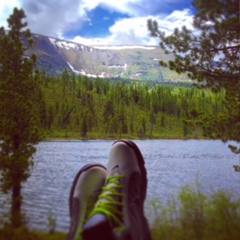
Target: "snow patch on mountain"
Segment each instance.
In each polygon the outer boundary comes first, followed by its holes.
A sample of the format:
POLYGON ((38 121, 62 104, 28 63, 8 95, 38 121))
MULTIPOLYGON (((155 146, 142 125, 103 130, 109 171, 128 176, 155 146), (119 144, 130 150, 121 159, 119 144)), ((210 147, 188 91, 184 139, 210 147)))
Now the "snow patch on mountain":
POLYGON ((68 50, 71 49, 77 50, 88 51, 92 52, 93 50, 93 48, 84 46, 85 45, 82 45, 71 42, 60 40, 49 37, 50 42, 55 46, 60 47, 58 48, 63 48, 68 50))
POLYGON ((84 71, 82 69, 81 71, 75 70, 73 66, 67 61, 67 63, 70 68, 74 73, 79 74, 83 74, 84 71), (83 72, 82 73, 82 71, 83 71, 83 72))
POLYGON ((154 46, 128 46, 130 45, 122 46, 103 46, 97 45, 99 46, 91 46, 96 49, 109 50, 117 50, 132 49, 141 49, 152 50, 158 48, 154 46))
POLYGON ((92 52, 94 50, 92 49, 107 50, 116 50, 133 49, 139 49, 152 50, 158 48, 157 46, 135 46, 131 45, 121 46, 110 46, 98 45, 92 46, 90 47, 75 43, 61 40, 49 37, 50 42, 54 45, 60 48, 64 48, 68 50, 72 48, 76 50, 88 51, 92 52))
POLYGON ((124 65, 109 65, 108 68, 123 68, 126 72, 127 66, 126 62, 124 65))
POLYGON ((56 39, 50 37, 48 38, 50 42, 54 45, 55 45, 55 43, 56 39))
POLYGON ((79 50, 79 46, 77 44, 70 42, 63 41, 59 41, 53 38, 49 38, 50 42, 54 45, 58 46, 60 48, 64 48, 68 50, 71 48, 76 49, 74 50, 79 50))
POLYGON ((104 72, 103 72, 99 75, 92 74, 86 73, 82 68, 80 71, 75 69, 74 68, 68 61, 67 63, 69 67, 70 67, 73 72, 79 75, 83 75, 89 77, 98 78, 96 77, 102 78, 106 77, 105 75, 107 74, 104 72))

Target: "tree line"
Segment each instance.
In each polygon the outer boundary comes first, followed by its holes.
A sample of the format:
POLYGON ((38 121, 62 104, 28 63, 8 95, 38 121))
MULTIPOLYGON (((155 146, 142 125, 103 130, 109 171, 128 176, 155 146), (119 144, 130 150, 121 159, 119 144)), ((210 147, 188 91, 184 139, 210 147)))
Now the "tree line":
POLYGON ((58 137, 94 138, 117 137, 122 136, 136 138, 161 138, 159 137, 172 138, 203 137, 204 133, 198 127, 187 124, 184 120, 193 118, 196 111, 211 115, 217 115, 223 110, 225 91, 216 94, 208 90, 202 90, 192 87, 184 87, 164 86, 159 84, 134 82, 114 81, 106 80, 98 78, 92 79, 64 71, 60 77, 49 76, 43 71, 39 76, 44 98, 41 108, 41 123, 46 132, 47 137, 58 137))

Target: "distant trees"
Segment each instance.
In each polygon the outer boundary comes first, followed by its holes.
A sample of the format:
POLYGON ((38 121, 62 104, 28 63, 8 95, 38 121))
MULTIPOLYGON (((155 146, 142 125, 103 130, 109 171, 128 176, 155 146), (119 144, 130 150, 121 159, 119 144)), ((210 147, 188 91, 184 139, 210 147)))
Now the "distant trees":
POLYGON ((132 82, 131 84, 120 81, 112 81, 101 79, 92 80, 84 76, 74 76, 68 73, 64 72, 60 78, 46 76, 48 84, 41 80, 44 94, 45 104, 45 113, 40 116, 45 117, 40 121, 46 124, 43 126, 51 137, 63 136, 72 136, 81 138, 110 137, 125 137, 129 136, 142 138, 167 137, 193 137, 197 128, 194 126, 189 126, 184 136, 184 125, 183 120, 190 116, 193 109, 214 115, 216 115, 223 109, 224 91, 217 94, 210 91, 205 91, 190 87, 163 86, 158 84, 149 83, 132 82), (62 81, 63 77, 66 80, 62 81), (62 91, 63 87, 66 90, 62 91))
MULTIPOLYGON (((187 73, 190 78, 197 81, 197 86, 201 88, 209 88, 215 91, 225 90, 225 107, 220 114, 216 115, 203 114, 199 111, 198 121, 200 119, 199 123, 204 127, 205 134, 213 138, 220 138, 225 141, 230 140, 240 141, 240 43, 239 0, 213 0, 209 1, 201 0, 195 0, 192 5, 198 10, 193 20, 193 30, 189 30, 185 26, 180 29, 176 28, 171 36, 166 36, 164 32, 159 29, 156 21, 148 20, 148 27, 154 37, 159 37, 160 41, 160 46, 168 53, 174 54, 175 59, 168 62, 161 61, 160 64, 173 70, 179 73, 187 73)), ((240 151, 235 148, 235 152, 240 151)))
POLYGON ((36 56, 33 55, 29 58, 24 58, 24 53, 27 48, 31 48, 34 43, 29 30, 24 30, 28 23, 22 22, 25 17, 24 11, 15 8, 12 15, 8 19, 9 32, 2 27, 0 29, 0 120, 0 182, 1 190, 5 193, 11 190, 11 221, 14 227, 20 226, 22 222, 21 213, 21 205, 22 201, 21 190, 22 183, 27 180, 30 175, 31 166, 33 165, 32 156, 36 150, 34 144, 38 143, 41 139, 40 120, 40 116, 41 112, 38 106, 43 106, 42 101, 42 95, 39 83, 39 76, 37 72, 33 73, 33 69, 36 62, 36 56))

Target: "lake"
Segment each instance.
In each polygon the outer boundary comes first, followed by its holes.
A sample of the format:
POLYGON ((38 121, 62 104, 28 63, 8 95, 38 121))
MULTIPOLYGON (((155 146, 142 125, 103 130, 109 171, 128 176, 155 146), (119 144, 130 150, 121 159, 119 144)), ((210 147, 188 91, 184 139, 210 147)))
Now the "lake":
MULTIPOLYGON (((240 173, 234 172, 233 165, 240 165, 240 161, 239 157, 231 152, 227 145, 220 141, 204 140, 136 140, 135 142, 140 149, 144 157, 148 174, 148 185, 147 200, 145 205, 146 211, 151 208, 148 202, 152 199, 157 197, 165 204, 171 195, 176 196, 183 186, 188 185, 196 186, 196 181, 200 182, 204 188, 204 191, 208 194, 218 190, 222 190, 231 191, 235 197, 239 197, 240 181, 240 173)), ((29 226, 33 229, 47 230, 48 226, 48 213, 54 214, 57 222, 56 230, 67 232, 69 226, 68 205, 70 188, 75 175, 82 166, 88 163, 95 162, 106 164, 111 146, 114 141, 104 140, 92 140, 88 141, 57 141, 43 142, 38 145, 34 160, 35 164, 30 177, 23 187, 23 210, 26 214, 29 226)), ((0 203, 1 207, 3 201, 7 202, 6 196, 0 195, 0 203)), ((5 212, 9 205, 6 202, 1 212, 5 212)))

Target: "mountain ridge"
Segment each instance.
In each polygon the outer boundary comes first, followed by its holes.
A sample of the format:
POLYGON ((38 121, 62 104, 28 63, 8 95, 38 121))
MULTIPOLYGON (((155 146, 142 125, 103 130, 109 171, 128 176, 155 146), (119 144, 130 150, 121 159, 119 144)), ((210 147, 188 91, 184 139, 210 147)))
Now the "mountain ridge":
POLYGON ((168 60, 173 59, 173 56, 165 54, 161 48, 157 46, 148 46, 120 45, 113 46, 103 45, 88 46, 86 45, 39 34, 34 34, 32 36, 36 44, 33 49, 28 49, 25 54, 28 56, 34 53, 38 56, 37 65, 37 69, 45 69, 48 75, 60 75, 65 70, 81 75, 91 77, 127 79, 137 80, 162 82, 175 81, 185 82, 190 80, 184 75, 180 75, 167 68, 164 68, 159 65, 159 60, 168 60))

